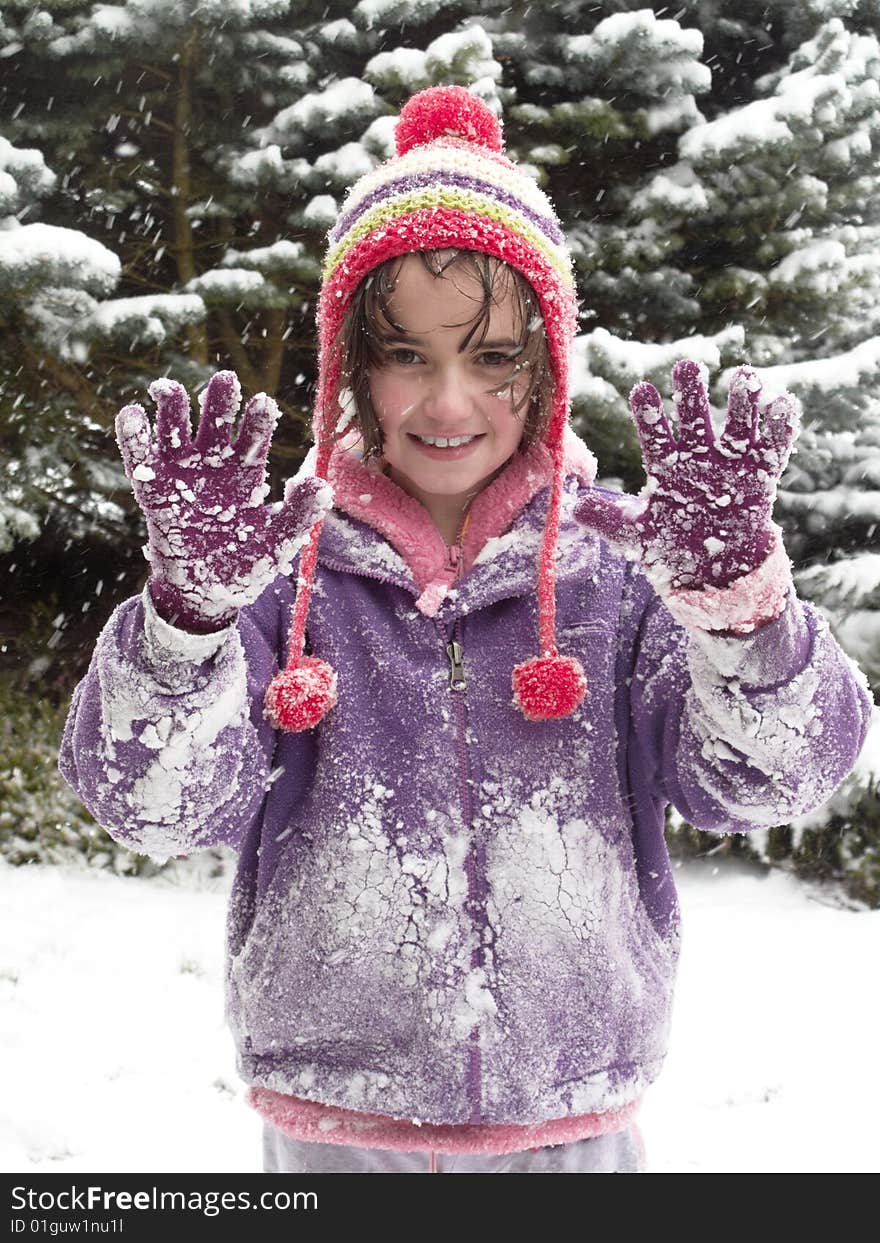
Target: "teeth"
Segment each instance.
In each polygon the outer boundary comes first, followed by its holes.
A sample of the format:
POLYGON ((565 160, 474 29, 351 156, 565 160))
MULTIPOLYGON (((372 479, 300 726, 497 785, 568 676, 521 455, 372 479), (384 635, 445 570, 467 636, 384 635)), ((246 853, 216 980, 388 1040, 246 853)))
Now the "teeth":
POLYGON ((416 437, 423 443, 439 447, 454 447, 468 443, 475 439, 475 436, 465 436, 453 438, 448 438, 421 436, 416 437))

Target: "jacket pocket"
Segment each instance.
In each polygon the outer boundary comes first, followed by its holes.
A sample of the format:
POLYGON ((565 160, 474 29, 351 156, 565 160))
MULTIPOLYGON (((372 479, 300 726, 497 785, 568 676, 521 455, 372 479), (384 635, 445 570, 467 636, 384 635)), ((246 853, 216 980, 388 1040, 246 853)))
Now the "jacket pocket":
POLYGON ((570 634, 574 636, 586 636, 590 634, 601 635, 607 637, 612 633, 612 628, 607 621, 598 619, 586 620, 564 621, 557 624, 557 635, 570 634))

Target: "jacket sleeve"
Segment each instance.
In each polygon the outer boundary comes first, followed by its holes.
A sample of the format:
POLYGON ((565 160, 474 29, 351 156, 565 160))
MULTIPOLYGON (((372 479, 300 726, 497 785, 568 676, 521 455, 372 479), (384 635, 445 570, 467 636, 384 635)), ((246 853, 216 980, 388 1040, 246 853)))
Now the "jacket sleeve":
POLYGON ((635 576, 644 606, 636 634, 630 693, 631 745, 635 747, 637 768, 648 780, 653 795, 674 806, 688 822, 700 829, 722 834, 781 825, 825 802, 854 766, 868 731, 873 702, 864 673, 841 649, 818 610, 799 600, 790 585, 781 614, 748 634, 722 634, 677 620, 640 574, 635 576))
POLYGON ((146 585, 142 594, 123 603, 112 614, 99 637, 87 674, 75 689, 63 735, 58 762, 61 774, 95 818, 115 840, 158 861, 221 844, 237 848, 261 810, 269 786, 277 732, 262 716, 262 693, 276 670, 277 599, 270 587, 255 605, 241 611, 237 623, 218 634, 199 636, 175 628, 157 616, 146 585))

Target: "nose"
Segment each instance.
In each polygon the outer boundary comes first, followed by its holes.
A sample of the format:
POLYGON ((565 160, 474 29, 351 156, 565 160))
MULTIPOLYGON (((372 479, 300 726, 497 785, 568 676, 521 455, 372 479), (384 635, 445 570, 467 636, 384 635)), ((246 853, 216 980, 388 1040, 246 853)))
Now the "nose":
POLYGON ((473 394, 470 386, 458 368, 454 367, 437 368, 433 375, 426 380, 428 386, 423 405, 425 415, 434 423, 443 429, 454 433, 456 426, 472 419, 473 407, 473 394))

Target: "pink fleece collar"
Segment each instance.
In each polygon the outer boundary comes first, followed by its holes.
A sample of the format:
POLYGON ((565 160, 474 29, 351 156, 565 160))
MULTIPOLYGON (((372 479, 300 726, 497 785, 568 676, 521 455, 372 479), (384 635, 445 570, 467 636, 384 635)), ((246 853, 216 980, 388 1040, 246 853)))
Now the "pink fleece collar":
POLYGON ((542 1146, 573 1142, 623 1130, 632 1120, 641 1104, 638 1098, 614 1110, 560 1118, 534 1124, 416 1124, 409 1120, 357 1111, 281 1094, 262 1087, 251 1086, 248 1091, 248 1103, 265 1119, 278 1129, 299 1140, 403 1151, 432 1151, 448 1153, 512 1153, 542 1146))
MULTIPOLYGON (((334 506, 377 529, 405 559, 421 592, 415 606, 426 616, 435 616, 445 595, 460 574, 466 574, 488 540, 503 535, 534 496, 552 481, 552 455, 543 443, 537 443, 524 452, 515 454, 502 472, 472 500, 461 550, 448 547, 426 508, 385 475, 376 459, 364 462, 356 448, 344 441, 330 459, 328 477, 334 488, 334 506)), ((591 485, 595 479, 597 464, 594 455, 567 425, 563 439, 564 470, 591 485)))

